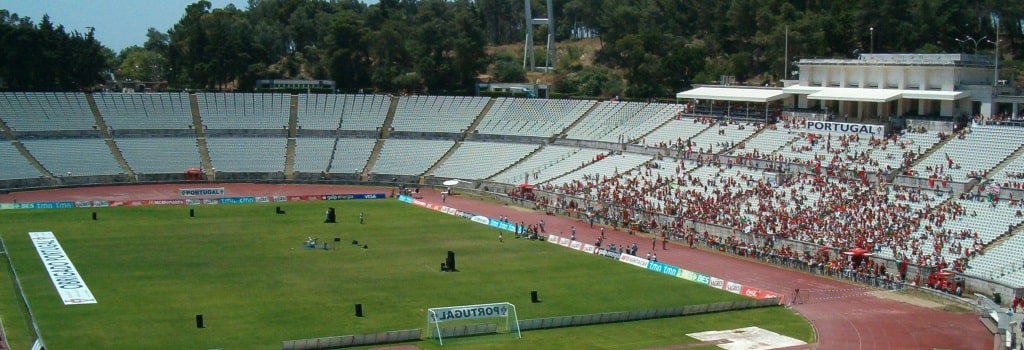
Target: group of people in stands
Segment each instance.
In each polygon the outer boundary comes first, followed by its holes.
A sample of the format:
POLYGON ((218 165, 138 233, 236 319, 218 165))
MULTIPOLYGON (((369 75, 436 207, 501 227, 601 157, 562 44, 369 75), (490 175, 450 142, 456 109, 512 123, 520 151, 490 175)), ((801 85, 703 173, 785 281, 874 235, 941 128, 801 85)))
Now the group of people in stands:
POLYGON ((1004 176, 1008 179, 1012 179, 1015 181, 1006 181, 1002 184, 1004 188, 1020 189, 1024 189, 1024 172, 1019 172, 1007 171, 1004 176))
MULTIPOLYGON (((860 246, 922 266, 942 266, 963 272, 969 259, 980 253, 986 244, 974 229, 953 229, 943 224, 974 218, 977 213, 969 213, 955 200, 947 200, 940 191, 894 185, 877 186, 867 179, 872 174, 850 160, 864 160, 866 155, 847 151, 850 145, 864 142, 861 137, 849 135, 825 137, 810 142, 812 149, 799 149, 803 151, 830 154, 830 159, 818 159, 804 172, 789 175, 789 179, 780 184, 773 183, 757 172, 742 167, 747 160, 767 160, 793 162, 777 153, 765 153, 755 150, 725 161, 714 155, 697 156, 695 160, 655 160, 644 166, 614 175, 595 176, 557 186, 547 186, 548 190, 602 205, 594 209, 599 216, 622 222, 640 223, 652 232, 666 232, 678 239, 689 237, 692 222, 710 223, 753 233, 758 236, 787 238, 828 247, 845 247, 860 246), (659 223, 654 214, 675 217, 671 222, 659 223), (693 170, 702 166, 707 168, 702 171, 693 170)), ((757 251, 787 259, 799 259, 824 268, 839 269, 872 275, 876 266, 850 266, 821 254, 802 255, 782 248, 753 247, 737 242, 734 249, 757 251)), ((900 147, 905 167, 922 153, 896 136, 889 138, 870 137, 865 141, 875 147, 900 147)), ((950 178, 937 175, 929 178, 929 187, 947 186, 950 178)), ((792 127, 797 133, 800 124, 793 122, 782 125, 792 127)), ((875 182, 885 181, 876 172, 875 182)), ((704 238, 713 243, 715 238, 704 238)))
POLYGON ((983 115, 979 114, 974 115, 973 120, 976 123, 982 124, 996 122, 994 123, 1003 122, 1024 122, 1024 115, 1020 115, 1008 113, 996 113, 991 116, 987 118, 983 115))

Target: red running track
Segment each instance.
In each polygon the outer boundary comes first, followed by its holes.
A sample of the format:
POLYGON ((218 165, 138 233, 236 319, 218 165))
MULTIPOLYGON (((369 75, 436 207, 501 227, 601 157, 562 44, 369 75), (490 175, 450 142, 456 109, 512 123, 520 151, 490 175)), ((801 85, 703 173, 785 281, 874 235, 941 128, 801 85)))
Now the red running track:
MULTIPOLYGON (((988 350, 993 348, 993 337, 974 314, 951 313, 861 293, 840 298, 794 305, 794 309, 807 318, 816 330, 817 341, 809 347, 820 349, 969 349, 988 350)), ((632 236, 624 232, 607 229, 605 244, 639 244, 639 255, 645 255, 648 251, 657 254, 659 261, 731 281, 792 296, 794 289, 810 290, 859 288, 853 284, 700 249, 693 249, 670 243, 666 249, 649 250, 650 236, 632 236)), ((298 195, 382 192, 390 194, 391 188, 347 187, 324 185, 266 185, 246 184, 174 185, 141 185, 90 187, 13 193, 0 195, 0 202, 21 202, 52 201, 176 199, 180 187, 225 187, 226 196, 253 196, 298 195)), ((525 222, 532 225, 544 219, 547 232, 567 237, 572 227, 576 228, 577 241, 594 242, 599 236, 598 227, 590 228, 587 223, 562 217, 551 216, 517 207, 494 204, 455 195, 446 198, 444 205, 490 217, 507 216, 510 222, 525 222)), ((428 202, 442 203, 440 193, 427 189, 419 194, 428 202)))

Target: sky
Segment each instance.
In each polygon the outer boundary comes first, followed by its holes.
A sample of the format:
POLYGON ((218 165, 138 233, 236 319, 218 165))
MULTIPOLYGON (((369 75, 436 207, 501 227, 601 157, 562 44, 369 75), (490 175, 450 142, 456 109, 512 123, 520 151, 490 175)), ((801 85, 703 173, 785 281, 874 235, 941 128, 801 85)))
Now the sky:
MULTIPOLYGON (((103 45, 111 49, 116 53, 127 47, 134 45, 142 46, 145 42, 147 29, 152 27, 164 33, 181 19, 187 6, 199 0, 0 0, 0 8, 23 17, 29 17, 37 25, 44 14, 48 14, 51 22, 64 26, 66 32, 88 33, 87 27, 94 27, 97 40, 103 45)), ((207 0, 212 4, 212 8, 222 8, 230 3, 243 10, 247 8, 248 0, 207 0)))

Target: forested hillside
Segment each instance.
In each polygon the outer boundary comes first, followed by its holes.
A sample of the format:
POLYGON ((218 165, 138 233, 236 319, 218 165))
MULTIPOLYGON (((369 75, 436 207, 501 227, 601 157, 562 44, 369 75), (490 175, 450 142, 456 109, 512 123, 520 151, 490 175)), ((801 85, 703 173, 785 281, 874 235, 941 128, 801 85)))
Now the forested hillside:
MULTIPOLYGON (((148 81, 167 80, 172 88, 252 90, 256 79, 287 77, 336 80, 341 91, 368 89, 385 92, 406 91, 442 94, 470 91, 473 83, 482 73, 498 81, 526 81, 521 50, 487 50, 492 47, 521 45, 526 35, 522 0, 382 0, 371 5, 354 0, 250 0, 246 8, 213 8, 208 1, 198 1, 182 10, 181 20, 171 28, 149 29, 147 41, 115 55, 100 48, 91 34, 67 33, 44 18, 38 24, 5 11, 0 12, 0 76, 3 88, 13 90, 68 89, 95 84, 107 69, 122 77, 148 81)), ((788 27, 788 61, 811 57, 852 57, 865 52, 939 52, 993 54, 998 25, 1000 52, 1006 67, 1015 67, 1024 39, 1024 1, 984 0, 873 0, 851 1, 807 0, 554 0, 554 9, 560 64, 540 78, 553 83, 558 94, 589 96, 623 95, 636 98, 668 96, 693 84, 710 82, 725 74, 757 84, 774 84, 783 76, 788 27), (584 39, 596 41, 592 53, 572 43, 584 39)), ((546 17, 546 2, 531 0, 535 17, 546 17)), ((543 46, 546 28, 537 28, 535 42, 543 46)))

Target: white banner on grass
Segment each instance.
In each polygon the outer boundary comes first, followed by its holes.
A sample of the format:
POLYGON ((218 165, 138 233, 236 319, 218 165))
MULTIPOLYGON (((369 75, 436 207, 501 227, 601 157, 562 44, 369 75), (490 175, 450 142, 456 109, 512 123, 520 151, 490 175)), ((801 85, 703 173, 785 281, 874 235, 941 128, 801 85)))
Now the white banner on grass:
POLYGON ((98 303, 52 232, 30 232, 29 235, 57 291, 65 305, 93 304, 98 303))

